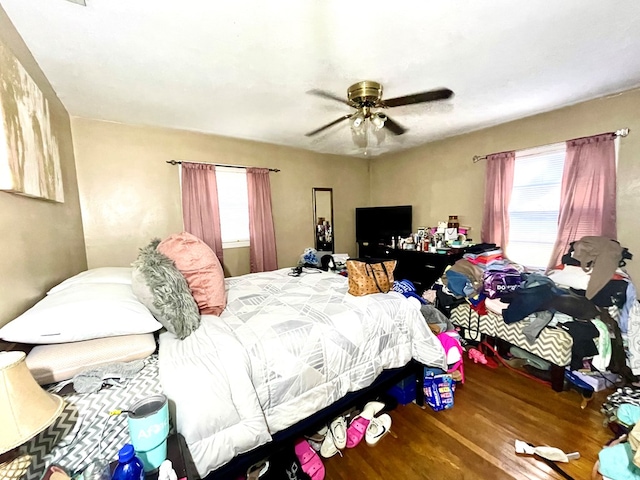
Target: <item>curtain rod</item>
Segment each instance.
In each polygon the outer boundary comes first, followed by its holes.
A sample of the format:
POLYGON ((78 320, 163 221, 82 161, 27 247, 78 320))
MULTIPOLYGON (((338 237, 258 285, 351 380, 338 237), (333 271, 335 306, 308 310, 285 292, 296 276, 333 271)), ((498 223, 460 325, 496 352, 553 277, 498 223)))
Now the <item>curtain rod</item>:
MULTIPOLYGON (((608 132, 617 137, 625 137, 629 134, 630 130, 629 128, 625 128, 617 130, 614 132, 608 132)), ((487 159, 487 155, 481 156, 476 155, 472 157, 473 163, 476 163, 482 160, 486 160, 487 159)), ((543 147, 549 145, 554 145, 552 144, 546 144, 548 145, 543 145, 537 147, 543 147)), ((562 143, 560 142, 555 142, 558 143, 562 143)), ((536 147, 531 147, 534 148, 538 148, 536 147)), ((520 149, 523 150, 525 149, 520 149)))
MULTIPOLYGON (((247 168, 255 168, 253 167, 243 166, 239 165, 221 164, 205 162, 195 162, 187 161, 187 163, 193 163, 211 165, 223 167, 236 168, 246 169, 247 168)), ((166 161, 166 163, 173 165, 183 164, 183 161, 171 160, 170 161, 166 161)), ((267 168, 271 172, 280 172, 280 169, 267 168)), ((264 168, 262 167, 254 167, 257 168, 264 168)))

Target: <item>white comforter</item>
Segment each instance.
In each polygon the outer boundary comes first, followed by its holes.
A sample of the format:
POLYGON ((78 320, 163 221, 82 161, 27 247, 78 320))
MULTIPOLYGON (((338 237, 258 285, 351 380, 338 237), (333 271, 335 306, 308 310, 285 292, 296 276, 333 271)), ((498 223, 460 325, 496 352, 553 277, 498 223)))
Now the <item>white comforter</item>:
POLYGON ((288 427, 332 403, 348 393, 368 386, 383 369, 403 366, 412 358, 431 366, 446 368, 444 352, 439 342, 427 326, 416 305, 395 292, 355 297, 347 294, 347 278, 329 273, 308 273, 298 277, 288 276, 290 268, 271 272, 247 275, 226 279, 228 304, 220 317, 204 315, 199 329, 182 341, 167 332, 160 336, 159 365, 163 389, 175 406, 174 417, 178 431, 185 437, 201 477, 238 455, 269 441, 272 434, 288 427))

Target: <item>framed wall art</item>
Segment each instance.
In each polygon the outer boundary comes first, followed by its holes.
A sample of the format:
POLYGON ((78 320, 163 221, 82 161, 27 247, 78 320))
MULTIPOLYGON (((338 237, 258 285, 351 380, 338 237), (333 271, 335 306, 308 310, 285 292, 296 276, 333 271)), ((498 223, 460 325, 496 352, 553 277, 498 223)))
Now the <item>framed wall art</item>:
POLYGON ((64 202, 64 197, 58 138, 53 130, 48 100, 28 73, 7 47, 0 43, 0 190, 58 202, 64 202))

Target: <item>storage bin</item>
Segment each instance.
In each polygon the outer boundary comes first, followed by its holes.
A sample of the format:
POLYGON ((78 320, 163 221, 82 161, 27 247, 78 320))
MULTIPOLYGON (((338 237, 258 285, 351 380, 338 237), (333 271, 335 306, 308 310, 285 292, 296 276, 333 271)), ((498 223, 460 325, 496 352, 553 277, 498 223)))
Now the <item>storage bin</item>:
POLYGON ((416 400, 416 392, 415 388, 416 384, 416 380, 415 375, 410 375, 392 387, 387 393, 393 396, 397 400, 399 404, 406 405, 416 400))

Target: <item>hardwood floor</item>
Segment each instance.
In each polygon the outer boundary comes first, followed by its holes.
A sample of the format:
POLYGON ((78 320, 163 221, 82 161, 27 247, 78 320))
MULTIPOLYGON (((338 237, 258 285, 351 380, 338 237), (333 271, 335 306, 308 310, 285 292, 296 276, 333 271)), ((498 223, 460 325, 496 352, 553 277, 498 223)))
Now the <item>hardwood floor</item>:
POLYGON ((402 406, 391 412, 393 422, 390 434, 385 436, 376 447, 368 447, 364 441, 355 448, 343 450, 343 457, 337 456, 324 460, 327 480, 426 479, 440 480, 455 479, 493 480, 510 479, 562 479, 561 475, 542 462, 532 457, 515 455, 514 440, 519 439, 535 445, 548 445, 560 448, 567 453, 579 451, 581 458, 559 466, 577 480, 590 479, 593 466, 601 447, 614 436, 603 424, 604 417, 599 410, 610 389, 597 393, 584 410, 580 408, 581 397, 576 391, 554 392, 551 388, 517 374, 502 366, 494 370, 465 361, 466 383, 456 391, 453 409, 436 413, 428 407, 424 410, 414 404, 402 406))

